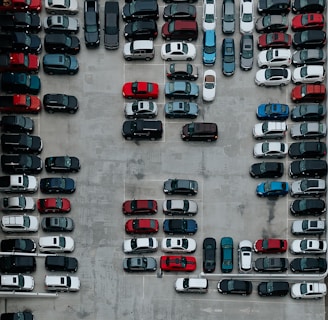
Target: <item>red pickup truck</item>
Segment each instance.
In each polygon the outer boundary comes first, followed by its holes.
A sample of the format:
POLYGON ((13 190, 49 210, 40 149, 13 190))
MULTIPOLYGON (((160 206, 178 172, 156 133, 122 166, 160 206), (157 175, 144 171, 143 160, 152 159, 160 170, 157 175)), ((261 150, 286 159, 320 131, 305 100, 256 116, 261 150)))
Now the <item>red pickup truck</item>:
POLYGON ((0 54, 0 72, 12 71, 13 72, 23 72, 34 73, 38 72, 39 68, 39 60, 38 56, 34 54, 18 53, 6 53, 4 54, 0 54))
POLYGON ((23 11, 40 12, 42 7, 41 2, 41 0, 0 0, 0 11, 23 11))
POLYGON ((41 107, 41 102, 39 98, 37 96, 20 94, 14 94, 16 95, 0 96, 0 113, 37 113, 40 111, 41 107))

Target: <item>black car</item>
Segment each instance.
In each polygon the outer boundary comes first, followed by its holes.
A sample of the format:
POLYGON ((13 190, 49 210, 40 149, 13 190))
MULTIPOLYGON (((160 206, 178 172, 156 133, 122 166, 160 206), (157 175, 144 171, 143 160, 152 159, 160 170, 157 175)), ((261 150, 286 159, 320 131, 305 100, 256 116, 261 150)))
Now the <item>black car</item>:
POLYGON ((36 35, 23 32, 13 32, 9 33, 0 33, 0 52, 22 52, 36 54, 40 53, 42 49, 42 45, 40 37, 36 35))
POLYGON ((238 294, 246 296, 252 293, 252 282, 250 281, 239 280, 229 279, 224 279, 220 280, 217 287, 219 292, 223 294, 238 294))
POLYGON ((215 271, 216 263, 216 240, 213 238, 205 238, 203 242, 203 271, 206 273, 211 273, 215 271))
POLYGON ((76 97, 71 95, 63 94, 45 94, 43 98, 43 106, 46 111, 50 113, 59 112, 69 113, 72 114, 76 113, 79 107, 78 101, 76 97))
POLYGON ((163 125, 162 121, 158 120, 148 120, 139 119, 135 120, 129 120, 124 122, 122 128, 122 133, 123 137, 127 140, 138 139, 143 139, 156 140, 162 138, 163 130, 163 125))
POLYGON ((163 223, 163 229, 164 233, 169 234, 175 235, 176 234, 193 235, 197 232, 198 228, 197 222, 193 219, 165 219, 163 223))
POLYGON ((256 259, 254 266, 254 270, 260 272, 282 272, 287 270, 288 268, 288 259, 286 258, 276 258, 267 257, 263 258, 260 258, 256 259))
POLYGON ((322 273, 326 271, 327 269, 327 262, 325 258, 297 258, 292 260, 290 264, 290 268, 292 272, 318 272, 322 273))
POLYGON ((104 15, 105 15, 104 38, 104 43, 105 49, 117 49, 119 46, 119 3, 116 1, 106 1, 105 4, 105 11, 104 15))
POLYGON ((122 17, 125 22, 129 22, 138 20, 149 19, 157 20, 159 17, 159 11, 157 1, 141 1, 135 0, 130 3, 125 4, 122 10, 122 17))
POLYGON ((47 157, 45 160, 45 167, 47 172, 65 172, 63 173, 70 172, 74 172, 74 173, 79 171, 81 167, 79 159, 77 157, 65 156, 57 156, 55 157, 47 157))
POLYGON ((1 137, 1 145, 3 152, 10 153, 33 153, 38 154, 42 151, 43 145, 41 138, 39 136, 35 136, 24 133, 19 133, 15 134, 2 134, 1 137))
POLYGON ((31 253, 36 251, 36 244, 34 240, 22 238, 13 238, 9 239, 5 239, 1 241, 1 251, 4 252, 13 252, 11 251, 18 252, 27 252, 31 253))
POLYGON ((275 178, 282 177, 282 176, 284 172, 284 164, 279 162, 263 162, 261 163, 257 163, 253 164, 250 168, 250 173, 251 177, 256 178, 275 178))
POLYGON ((74 230, 74 222, 71 218, 61 217, 46 217, 41 220, 41 226, 44 232, 70 232, 74 230))
POLYGON ((198 185, 197 181, 193 180, 175 179, 168 179, 168 180, 164 182, 164 186, 163 189, 164 193, 169 194, 177 194, 192 195, 196 195, 198 192, 198 185))
POLYGON ((166 74, 167 78, 171 80, 186 80, 193 81, 198 79, 198 67, 189 63, 172 63, 167 67, 166 74))
POLYGON ((73 257, 49 255, 45 258, 45 268, 50 271, 57 271, 76 272, 78 269, 78 260, 73 257))
POLYGON ((44 47, 46 52, 51 53, 59 53, 76 54, 80 52, 80 42, 79 38, 73 35, 68 35, 61 33, 55 33, 51 34, 46 34, 44 40, 44 47))
POLYGON ((240 68, 245 71, 251 70, 253 65, 254 55, 254 46, 253 35, 251 34, 244 34, 241 36, 240 45, 240 68))
POLYGON ((295 33, 293 37, 293 45, 296 50, 298 50, 306 48, 320 48, 324 46, 326 42, 326 34, 324 31, 320 30, 304 30, 306 31, 296 32, 295 33))
POLYGON ((299 14, 302 13, 320 13, 324 11, 326 4, 326 0, 294 0, 293 2, 292 9, 293 13, 299 14))
POLYGON ((165 21, 176 19, 183 20, 195 20, 196 18, 196 9, 194 5, 192 5, 184 3, 176 3, 168 5, 164 8, 163 17, 165 21))
POLYGON ((41 158, 35 155, 31 154, 2 154, 1 157, 1 167, 3 172, 10 174, 21 173, 32 174, 36 174, 42 172, 42 162, 41 158))
POLYGON ((74 192, 75 192, 76 187, 75 186, 75 182, 73 179, 69 178, 63 178, 65 177, 59 178, 54 178, 42 178, 40 181, 40 188, 41 192, 48 194, 57 193, 63 193, 70 194, 74 192))
POLYGON ((124 30, 124 35, 125 39, 129 41, 140 40, 152 40, 157 38, 158 32, 157 25, 156 21, 152 20, 137 20, 139 21, 134 21, 126 24, 124 30))
POLYGON ((289 284, 288 282, 280 281, 271 281, 269 282, 261 282, 258 286, 258 295, 262 297, 273 296, 286 296, 289 292, 289 284))
POLYGON ((34 272, 36 269, 36 261, 35 257, 30 256, 12 255, 7 255, 9 256, 4 256, 0 257, 0 268, 1 272, 8 273, 25 273, 34 272))
POLYGON ((39 14, 35 13, 25 12, 14 12, 12 13, 1 13, 0 16, 0 29, 3 31, 21 31, 26 32, 24 31, 33 32, 39 32, 41 29, 41 22, 39 14))
POLYGON ((2 313, 0 317, 1 320, 34 320, 34 316, 31 312, 27 311, 22 311, 24 312, 6 313, 2 313))
POLYGON ((35 75, 31 75, 26 73, 4 72, 1 78, 1 89, 7 93, 19 93, 26 94, 24 93, 36 95, 40 93, 41 87, 41 82, 39 76, 35 75))
POLYGON ((290 206, 290 211, 293 216, 308 216, 310 215, 317 216, 321 215, 326 212, 326 208, 325 201, 321 199, 315 199, 309 198, 311 199, 298 199, 293 201, 290 206))
POLYGON ((29 117, 27 117, 20 115, 11 115, 9 116, 2 116, 1 121, 1 125, 2 131, 7 132, 21 132, 32 133, 34 129, 34 120, 29 117))
POLYGON ((85 0, 84 3, 84 35, 86 47, 90 48, 94 48, 99 47, 100 41, 100 29, 99 12, 98 1, 96 0, 85 0))
POLYGON ((289 174, 292 178, 307 177, 319 178, 324 176, 327 175, 327 163, 325 160, 321 160, 315 159, 316 160, 309 159, 305 159, 307 160, 301 160, 293 161, 290 165, 289 170, 289 174))
POLYGON ((321 104, 314 103, 312 104, 304 104, 296 106, 291 112, 291 119, 294 121, 318 121, 323 120, 326 115, 326 108, 325 106, 321 104))
POLYGON ((272 14, 288 14, 291 8, 291 4, 290 0, 259 0, 258 3, 257 9, 259 14, 272 14))
POLYGON ((294 65, 298 67, 298 66, 309 65, 321 65, 325 64, 326 60, 326 54, 324 49, 322 48, 318 48, 316 49, 305 49, 294 52, 292 57, 292 61, 294 65))
POLYGON ((324 142, 308 141, 303 141, 305 142, 300 142, 292 143, 289 147, 288 153, 289 155, 292 159, 313 158, 321 158, 325 156, 327 152, 326 144, 324 142))

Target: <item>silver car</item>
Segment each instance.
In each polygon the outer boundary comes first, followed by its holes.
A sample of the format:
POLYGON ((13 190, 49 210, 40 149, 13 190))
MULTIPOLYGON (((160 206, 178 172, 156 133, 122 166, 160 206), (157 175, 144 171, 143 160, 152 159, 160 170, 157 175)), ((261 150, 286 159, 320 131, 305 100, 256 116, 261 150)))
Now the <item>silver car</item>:
POLYGON ((326 192, 326 184, 325 180, 321 179, 304 179, 293 182, 291 186, 291 196, 295 197, 306 196, 321 196, 325 194, 326 192))
POLYGON ((194 239, 188 238, 184 238, 173 237, 169 238, 163 238, 161 246, 163 252, 176 253, 191 253, 195 252, 196 248, 196 242, 194 239))
POLYGON ((292 234, 295 235, 311 234, 314 235, 319 234, 323 234, 325 231, 325 221, 321 220, 309 220, 305 219, 307 220, 297 220, 292 223, 291 230, 292 234))
POLYGON ((20 196, 7 197, 1 198, 0 202, 1 208, 4 212, 23 212, 34 211, 35 209, 35 202, 33 198, 31 197, 26 197, 22 195, 18 195, 20 196))
POLYGON ((163 210, 164 214, 169 215, 185 215, 192 216, 196 214, 198 210, 198 207, 196 202, 191 200, 165 200, 163 203, 163 210))
POLYGON ((240 68, 245 71, 248 70, 252 69, 254 57, 254 46, 253 35, 251 34, 246 34, 241 36, 240 45, 240 68))
POLYGON ((233 34, 235 30, 235 5, 234 0, 224 0, 222 6, 222 32, 225 34, 233 34))
POLYGON ((290 132, 291 138, 296 139, 305 139, 322 138, 326 136, 327 130, 326 124, 317 122, 306 122, 302 123, 296 124, 292 126, 290 132))
POLYGON ((327 292, 327 288, 325 283, 311 282, 304 282, 302 283, 296 283, 291 286, 290 294, 292 298, 297 299, 317 299, 321 298, 325 296, 327 292))
POLYGON ((294 52, 292 58, 292 63, 296 66, 301 66, 305 64, 309 65, 312 64, 316 64, 316 65, 320 64, 324 64, 326 61, 326 54, 324 50, 322 49, 305 49, 294 52))
POLYGON ((75 18, 70 17, 62 15, 52 15, 54 16, 49 16, 44 19, 44 24, 43 22, 45 32, 48 33, 78 33, 79 29, 79 23, 77 19, 75 18))
POLYGON ((158 108, 156 103, 151 101, 136 101, 125 104, 125 110, 124 108, 125 117, 128 118, 132 119, 137 118, 153 118, 157 116, 158 112, 158 108))

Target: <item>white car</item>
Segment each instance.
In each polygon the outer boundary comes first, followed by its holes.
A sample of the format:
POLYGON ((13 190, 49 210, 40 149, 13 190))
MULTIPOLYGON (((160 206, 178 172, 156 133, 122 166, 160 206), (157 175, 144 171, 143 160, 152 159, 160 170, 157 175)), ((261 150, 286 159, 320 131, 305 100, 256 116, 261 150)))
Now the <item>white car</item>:
POLYGON ((299 67, 295 69, 292 76, 292 80, 295 84, 308 83, 320 83, 324 81, 325 77, 325 70, 323 66, 321 65, 308 65, 310 66, 304 65, 306 66, 299 67))
POLYGON ((268 68, 257 71, 255 78, 255 83, 259 86, 284 86, 288 84, 291 80, 291 71, 287 68, 270 68, 272 67, 268 68))
POLYGON ((73 15, 78 13, 78 4, 77 0, 45 0, 45 9, 48 14, 69 14, 73 15))
POLYGON ((8 275, 1 275, 0 278, 0 290, 11 291, 32 291, 34 288, 34 279, 32 276, 28 276, 20 274, 14 274, 10 275, 6 274, 8 275))
POLYGON ((196 214, 198 210, 198 207, 196 202, 192 200, 188 200, 184 199, 185 200, 176 199, 178 200, 165 200, 163 203, 163 213, 169 215, 187 215, 192 216, 196 214))
POLYGON ((163 252, 176 253, 190 253, 195 252, 196 248, 196 242, 195 240, 190 238, 185 238, 172 237, 168 238, 163 238, 161 246, 163 252))
POLYGON ((252 245, 251 241, 247 240, 241 240, 238 246, 238 262, 239 270, 242 272, 246 272, 251 270, 252 268, 252 245))
POLYGON ((203 3, 203 31, 211 30, 215 30, 216 26, 217 15, 216 14, 216 0, 204 0, 203 3))
POLYGON ((5 212, 17 212, 17 211, 21 212, 34 211, 35 209, 35 202, 33 198, 31 197, 26 197, 22 195, 18 195, 20 196, 7 197, 1 198, 0 203, 1 209, 5 212))
POLYGON ((275 142, 265 142, 261 143, 257 143, 254 147, 253 154, 255 158, 285 158, 288 152, 288 147, 287 143, 275 142))
POLYGON ((71 237, 65 236, 60 236, 50 236, 40 237, 39 240, 39 248, 40 252, 53 253, 59 253, 70 252, 74 251, 74 241, 71 237))
POLYGON ((296 235, 311 234, 323 234, 325 231, 325 221, 321 220, 313 220, 305 219, 303 220, 299 220, 293 221, 291 228, 291 230, 292 234, 296 235))
POLYGON ((79 291, 80 289, 80 281, 78 277, 74 276, 47 276, 49 275, 45 276, 45 286, 46 290, 51 291, 74 292, 79 291))
POLYGON ((265 122, 255 124, 253 128, 253 137, 258 140, 261 139, 283 139, 287 131, 287 126, 286 122, 274 121, 263 121, 265 122))
POLYGON ((291 196, 295 197, 306 196, 319 196, 317 197, 324 195, 326 191, 326 183, 324 179, 304 179, 293 182, 291 186, 291 196))
POLYGON ((301 283, 296 283, 291 286, 291 289, 290 294, 292 298, 297 299, 317 299, 321 298, 325 296, 327 291, 327 288, 325 283, 310 282, 305 282, 301 283))
POLYGON ((241 0, 240 3, 240 32, 244 34, 245 33, 252 33, 254 28, 254 20, 253 5, 253 1, 251 0, 241 0))
POLYGON ((37 217, 32 216, 23 214, 25 215, 11 215, 3 216, 1 222, 1 227, 3 231, 8 233, 17 232, 37 232, 39 227, 39 222, 37 218, 37 217))
POLYGON ((216 89, 216 72, 213 70, 207 70, 204 72, 203 89, 203 100, 209 102, 214 100, 215 99, 216 89))
POLYGON ((292 61, 292 54, 290 49, 286 49, 280 48, 282 49, 270 49, 259 52, 257 61, 259 68, 276 67, 283 67, 285 68, 291 65, 292 61))
POLYGON ((158 108, 156 103, 151 101, 136 101, 125 104, 125 110, 124 108, 125 117, 128 118, 134 119, 135 118, 153 118, 157 116, 158 112, 158 108))
POLYGON ((291 245, 290 248, 291 253, 296 254, 321 254, 326 252, 327 250, 327 243, 325 240, 309 239, 305 239, 301 240, 294 240, 291 245))
POLYGON ((156 238, 152 237, 148 237, 150 238, 136 238, 124 240, 123 245, 123 249, 124 253, 146 253, 153 252, 157 251, 158 246, 158 242, 156 238))
POLYGON ((189 61, 194 60, 196 56, 196 49, 194 45, 190 43, 178 42, 169 42, 171 43, 166 43, 162 45, 161 50, 161 56, 163 60, 170 61, 174 60, 179 61, 177 60, 189 61))

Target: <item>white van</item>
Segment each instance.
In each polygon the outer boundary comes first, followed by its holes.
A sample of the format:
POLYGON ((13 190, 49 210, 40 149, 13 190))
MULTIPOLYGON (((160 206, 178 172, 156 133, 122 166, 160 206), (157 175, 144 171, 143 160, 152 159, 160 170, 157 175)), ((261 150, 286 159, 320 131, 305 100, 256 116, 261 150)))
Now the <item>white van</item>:
POLYGON ((180 293, 187 293, 185 292, 192 293, 206 293, 208 290, 208 281, 207 279, 199 278, 178 278, 176 281, 175 286, 175 290, 180 293))
POLYGON ((128 61, 135 60, 144 60, 148 61, 154 58, 155 52, 154 48, 154 44, 152 40, 137 40, 125 44, 123 50, 123 54, 124 58, 128 61))

